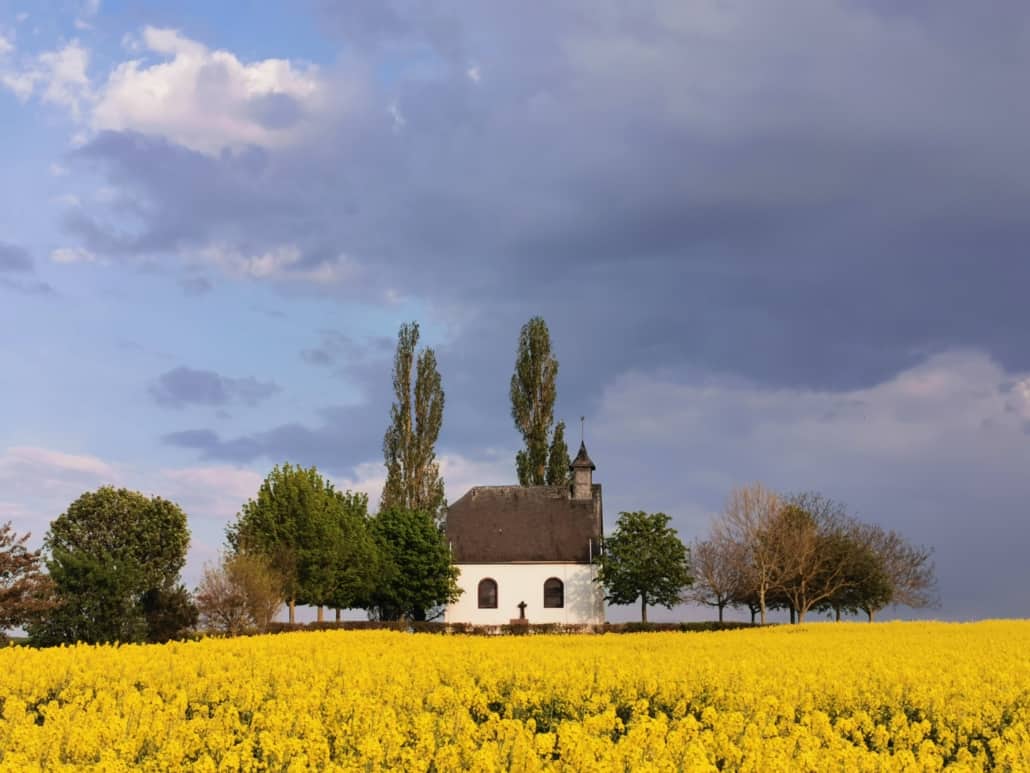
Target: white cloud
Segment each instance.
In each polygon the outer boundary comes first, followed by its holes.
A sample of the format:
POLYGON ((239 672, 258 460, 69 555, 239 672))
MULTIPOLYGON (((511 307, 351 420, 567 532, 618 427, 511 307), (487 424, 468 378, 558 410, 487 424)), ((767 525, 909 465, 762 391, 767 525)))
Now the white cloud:
POLYGON ((96 262, 96 256, 87 250, 77 247, 62 247, 54 250, 50 253, 50 258, 53 262, 62 264, 83 263, 89 263, 96 262))
POLYGON ((255 254, 248 254, 230 245, 216 244, 201 250, 199 254, 206 261, 215 265, 230 276, 245 278, 302 280, 323 284, 328 284, 357 278, 360 272, 358 266, 344 256, 340 256, 336 261, 323 262, 313 266, 302 266, 302 252, 294 245, 283 245, 255 254))
POLYGON ((99 479, 114 479, 118 477, 114 466, 94 456, 68 453, 30 446, 15 446, 7 449, 0 459, 0 475, 10 476, 30 470, 43 470, 55 474, 80 474, 93 476, 99 479))
POLYGON ((165 494, 181 504, 187 512, 219 520, 229 520, 237 513, 244 502, 255 496, 263 480, 261 475, 251 470, 223 465, 206 467, 168 468, 160 471, 156 478, 165 494))
POLYGON ((2 34, 0 34, 0 58, 7 55, 14 51, 14 45, 2 34))
POLYGON ((198 151, 215 155, 223 149, 251 145, 278 147, 290 144, 302 137, 313 116, 322 110, 324 88, 316 67, 298 65, 282 59, 267 59, 246 64, 228 51, 212 50, 174 30, 146 27, 142 34, 141 47, 166 59, 153 65, 137 59, 118 65, 103 85, 89 123, 94 130, 132 130, 158 135, 198 151))
POLYGON ((474 63, 466 70, 466 74, 469 79, 470 80, 475 83, 480 83, 482 78, 480 67, 474 63))
POLYGON ((61 177, 67 175, 69 169, 57 163, 51 163, 49 167, 50 174, 55 177, 61 177))
POLYGON ((68 108, 74 118, 79 119, 82 103, 90 100, 92 96, 87 70, 90 56, 89 51, 80 45, 77 40, 73 40, 61 49, 41 54, 38 58, 40 69, 37 77, 45 85, 42 95, 43 101, 68 108))

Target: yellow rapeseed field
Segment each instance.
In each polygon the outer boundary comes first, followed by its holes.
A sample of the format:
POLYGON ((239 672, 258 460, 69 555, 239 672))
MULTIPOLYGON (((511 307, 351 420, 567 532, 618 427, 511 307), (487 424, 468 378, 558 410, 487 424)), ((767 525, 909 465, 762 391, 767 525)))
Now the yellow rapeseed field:
POLYGON ((916 623, 824 624, 714 633, 669 633, 585 636, 476 637, 380 632, 322 632, 148 646, 82 646, 39 651, 17 647, 0 651, 0 767, 5 770, 68 769, 90 765, 102 770, 553 770, 921 771, 942 769, 1030 771, 1030 622, 996 621, 970 624, 916 623))

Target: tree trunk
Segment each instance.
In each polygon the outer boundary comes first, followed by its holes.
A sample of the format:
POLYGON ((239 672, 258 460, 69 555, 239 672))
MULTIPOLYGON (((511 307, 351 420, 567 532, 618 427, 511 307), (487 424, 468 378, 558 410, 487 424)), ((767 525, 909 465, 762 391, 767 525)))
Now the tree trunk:
POLYGON ((317 622, 321 623, 324 622, 324 607, 321 605, 317 605, 317 622))
POLYGON ((796 615, 796 621, 798 625, 802 624, 804 621, 805 610, 798 609, 796 615))
POLYGON ((723 619, 724 615, 724 604, 718 604, 718 620, 721 625, 724 621, 723 619))
POLYGON ((338 624, 341 620, 341 609, 336 607, 335 612, 335 620, 338 624))
POLYGON ((641 605, 642 623, 647 624, 647 606, 646 597, 641 596, 641 605))
POLYGON ((796 612, 793 605, 789 605, 790 621, 791 624, 795 624, 797 621, 796 616, 796 612))
POLYGON ((867 609, 868 622, 872 623, 874 618, 874 611, 871 609, 867 609))
POLYGON ((289 601, 289 622, 291 625, 295 623, 295 606, 296 604, 295 599, 291 598, 289 601))
POLYGON ((766 613, 765 594, 764 589, 760 589, 759 592, 760 623, 763 627, 766 623, 766 613))
POLYGON ((835 622, 840 622, 841 620, 841 609, 839 606, 835 606, 837 607, 834 607, 835 615, 835 622))
POLYGON ((751 620, 751 624, 754 625, 755 623, 755 619, 757 614, 757 610, 754 607, 750 608, 751 620))

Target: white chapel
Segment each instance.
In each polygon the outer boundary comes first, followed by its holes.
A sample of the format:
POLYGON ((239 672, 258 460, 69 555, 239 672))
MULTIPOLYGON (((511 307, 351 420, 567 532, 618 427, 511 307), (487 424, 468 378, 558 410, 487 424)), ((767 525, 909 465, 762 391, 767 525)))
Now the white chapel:
POLYGON ((604 622, 603 590, 595 580, 597 568, 593 561, 601 549, 603 522, 601 485, 593 483, 592 474, 595 468, 582 442, 577 456, 571 465, 572 483, 567 486, 475 486, 448 508, 446 531, 463 592, 457 602, 446 607, 445 621, 497 626, 522 617, 530 623, 600 624, 604 622))

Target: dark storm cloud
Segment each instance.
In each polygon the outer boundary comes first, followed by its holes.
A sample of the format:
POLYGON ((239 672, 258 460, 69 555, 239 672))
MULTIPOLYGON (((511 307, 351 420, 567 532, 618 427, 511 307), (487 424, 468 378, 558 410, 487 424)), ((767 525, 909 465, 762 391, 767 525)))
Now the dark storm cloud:
POLYGON ((211 429, 193 429, 167 434, 162 439, 166 445, 196 450, 203 458, 240 464, 262 461, 276 463, 286 460, 308 466, 315 465, 329 473, 349 475, 355 466, 378 456, 388 417, 388 404, 383 406, 377 398, 371 405, 329 407, 319 411, 321 423, 314 428, 298 423, 289 423, 249 434, 235 437, 224 437, 211 429))
POLYGON ((800 4, 794 13, 752 7, 741 15, 721 3, 583 4, 506 9, 419 4, 331 4, 322 9, 324 23, 367 66, 391 63, 396 75, 325 127, 322 140, 275 152, 254 149, 204 156, 157 138, 105 132, 76 153, 141 203, 136 229, 114 231, 99 214, 72 213, 66 225, 91 249, 106 254, 183 253, 220 242, 257 255, 275 245, 295 245, 303 252, 297 271, 351 256, 362 270, 335 291, 365 298, 391 290, 463 308, 462 347, 475 346, 485 317, 496 317, 509 338, 533 306, 576 346, 572 357, 588 389, 602 370, 698 365, 780 385, 851 386, 876 383, 928 352, 955 345, 983 347, 1012 367, 1030 366, 1030 352, 1013 340, 1013 331, 1030 323, 1030 311, 1014 289, 1030 279, 1024 258, 1030 193, 1030 111, 1003 95, 1017 92, 1030 53, 1011 30, 1028 17, 1024 6, 1004 3, 990 18, 964 4, 942 4, 905 14, 849 2, 800 4), (391 104, 404 122, 393 126, 391 104))
POLYGON ((173 408, 181 408, 189 405, 222 406, 235 402, 253 405, 281 391, 279 386, 271 382, 262 382, 252 377, 240 378, 229 378, 212 371, 198 370, 180 366, 162 374, 148 390, 152 398, 161 405, 173 408))

